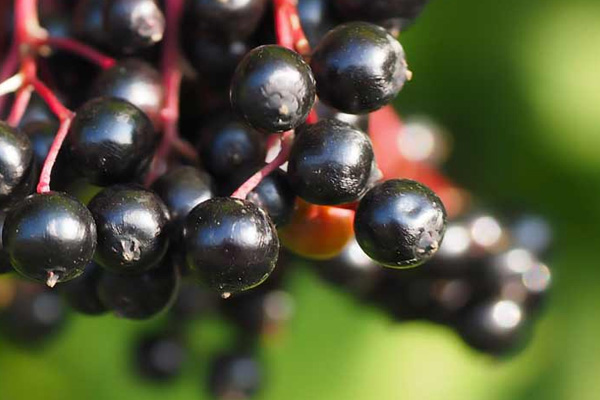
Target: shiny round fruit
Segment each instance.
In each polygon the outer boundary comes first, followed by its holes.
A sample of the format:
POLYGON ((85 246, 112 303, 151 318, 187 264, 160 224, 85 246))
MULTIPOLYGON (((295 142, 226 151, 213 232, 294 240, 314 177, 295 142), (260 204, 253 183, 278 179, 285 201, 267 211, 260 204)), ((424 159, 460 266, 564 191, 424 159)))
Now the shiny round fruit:
POLYGON ((107 43, 117 51, 122 53, 129 54, 154 45, 162 40, 165 28, 165 19, 163 14, 155 0, 106 0, 104 7, 104 31, 107 36, 107 43))
POLYGON ((376 25, 363 22, 353 22, 339 26, 328 33, 314 50, 310 64, 317 84, 317 94, 320 100, 343 112, 353 114, 367 113, 378 109, 391 101, 402 88, 407 78, 407 66, 403 49, 399 42, 384 29, 376 25))
POLYGON ((68 137, 70 157, 77 166, 78 171, 89 179, 93 184, 104 185, 129 181, 141 174, 150 162, 157 137, 151 122, 143 111, 126 101, 121 99, 101 97, 90 100, 78 109, 77 113, 72 123, 68 137))
POLYGON ((194 270, 206 285, 225 294, 237 292, 253 288, 266 280, 275 267, 279 249, 279 242, 275 228, 267 214, 251 202, 233 198, 213 198, 200 204, 188 215, 184 230, 186 250, 186 260, 189 267, 194 270))
POLYGON ((64 282, 79 276, 92 257, 96 246, 96 228, 93 217, 86 207, 78 201, 65 194, 52 192, 45 194, 33 194, 17 204, 8 212, 3 229, 3 243, 13 266, 17 271, 27 277, 52 286, 58 282, 64 282))
POLYGON ((429 259, 435 254, 439 247, 444 235, 446 224, 446 211, 441 201, 431 190, 416 181, 396 179, 386 181, 369 190, 360 202, 355 216, 354 227, 356 238, 362 249, 374 260, 386 266, 396 268, 404 268, 417 266, 429 259))
POLYGON ((327 205, 335 205, 353 202, 366 192, 374 156, 370 140, 367 135, 349 124, 333 119, 325 119, 298 129, 298 134, 293 143, 288 162, 288 174, 289 180, 295 192, 305 200, 314 204, 327 205))
POLYGON ((104 189, 92 199, 88 206, 96 222, 98 233, 98 244, 94 258, 101 266, 112 272, 122 274, 141 273, 157 265, 163 258, 167 251, 169 242, 167 228, 169 217, 167 208, 157 195, 150 191, 136 186, 117 185, 104 189))
POLYGON ((32 187, 31 175, 34 164, 34 158, 31 143, 28 136, 11 127, 4 122, 0 121, 0 207, 5 207, 15 200, 28 194, 32 187))
POLYGON ((141 320, 150 318, 167 309, 174 301, 178 293, 180 282, 180 275, 169 260, 166 260, 158 267, 138 275, 122 275, 104 272, 98 284, 98 294, 104 306, 113 311, 117 316, 129 319, 141 320))
POLYGON ((113 67, 102 71, 96 79, 92 89, 91 97, 99 97, 103 96, 110 97, 119 98, 127 101, 139 108, 150 118, 157 130, 161 124, 160 113, 164 100, 164 90, 160 73, 149 64, 141 60, 132 58, 118 61, 113 67))
POLYGON ((267 133, 283 132, 295 128, 306 120, 315 100, 315 82, 310 68, 298 53, 277 45, 264 45, 254 49, 247 54, 238 65, 231 83, 231 102, 233 109, 253 127, 267 133))

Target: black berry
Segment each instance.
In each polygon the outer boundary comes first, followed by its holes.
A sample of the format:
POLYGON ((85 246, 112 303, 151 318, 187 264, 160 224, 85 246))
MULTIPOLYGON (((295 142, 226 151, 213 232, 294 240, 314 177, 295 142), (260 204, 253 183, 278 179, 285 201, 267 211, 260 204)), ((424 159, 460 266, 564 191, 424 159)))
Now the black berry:
POLYGON ((0 121, 0 175, 2 178, 0 182, 0 207, 4 208, 12 202, 21 198, 29 194, 32 187, 32 179, 34 164, 34 157, 31 143, 28 136, 5 123, 0 121))
POLYGON ((239 292, 256 286, 265 281, 276 265, 279 247, 279 242, 275 228, 266 213, 248 201, 231 198, 213 198, 198 205, 187 217, 184 232, 188 266, 197 273, 200 278, 206 285, 223 293, 239 292))
POLYGON ((96 228, 93 217, 86 207, 76 200, 65 194, 57 193, 33 194, 17 204, 8 212, 3 231, 3 244, 10 257, 11 263, 16 270, 27 277, 52 286, 58 282, 64 282, 79 276, 92 257, 96 246, 96 228))
POLYGON ((238 65, 231 83, 231 104, 236 112, 255 128, 268 133, 287 131, 296 127, 306 120, 314 102, 315 96, 315 82, 310 68, 298 53, 276 45, 264 45, 254 49, 247 54, 238 65))
POLYGON ((165 19, 163 14, 155 0, 106 0, 104 7, 104 31, 107 36, 107 43, 116 50, 122 53, 130 54, 158 43, 162 40, 165 28, 165 19))
POLYGON ((366 191, 374 156, 372 146, 369 138, 366 134, 346 123, 333 119, 324 119, 314 124, 306 126, 300 129, 291 149, 288 167, 288 177, 295 192, 304 199, 315 204, 331 205, 347 203, 355 201, 366 191))
POLYGON ((402 88, 407 78, 407 67, 403 48, 397 40, 381 27, 366 22, 355 22, 341 25, 329 32, 315 49, 310 63, 316 82, 318 99, 343 112, 354 114, 371 112, 380 108, 391 101, 402 88))
POLYGON ((169 244, 167 225, 169 218, 167 208, 157 195, 150 191, 136 186, 123 186, 119 185, 104 189, 89 202, 89 208, 95 220, 98 231, 98 245, 94 257, 95 261, 110 271, 123 274, 143 272, 157 265, 162 259, 166 253, 169 244))
POLYGON ((361 247, 371 258, 384 265, 391 267, 400 268, 417 266, 433 256, 439 247, 444 234, 446 222, 446 211, 440 199, 428 188, 414 181, 397 179, 384 182, 369 190, 360 202, 355 216, 354 227, 357 240, 361 247))
POLYGON ((103 185, 129 181, 141 174, 149 164, 157 137, 151 122, 141 110, 125 100, 103 97, 90 100, 79 108, 71 126, 68 138, 69 142, 69 153, 79 172, 90 179, 92 183, 103 185))

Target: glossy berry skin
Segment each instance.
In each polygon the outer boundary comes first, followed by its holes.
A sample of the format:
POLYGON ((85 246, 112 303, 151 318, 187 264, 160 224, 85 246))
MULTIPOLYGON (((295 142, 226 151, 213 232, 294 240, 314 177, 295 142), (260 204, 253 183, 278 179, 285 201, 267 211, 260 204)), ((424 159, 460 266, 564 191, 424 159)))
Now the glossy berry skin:
POLYGON ((295 192, 305 200, 314 204, 329 205, 335 205, 356 201, 366 191, 374 156, 372 147, 369 137, 361 131, 346 123, 333 119, 323 119, 314 124, 305 126, 298 130, 298 134, 293 143, 289 158, 288 169, 289 180, 295 192))
POLYGON ((156 144, 157 137, 151 122, 144 112, 130 103, 121 99, 101 97, 90 100, 78 109, 76 116, 73 120, 68 136, 68 148, 70 157, 77 166, 78 170, 94 184, 103 185, 130 181, 144 171, 151 159, 153 150, 156 144))
POLYGON ((214 195, 212 179, 206 172, 190 166, 179 166, 172 169, 158 179, 152 186, 152 190, 162 199, 169 211, 171 223, 181 229, 186 217, 195 206, 213 197, 214 195))
POLYGON ((118 98, 128 101, 143 111, 150 119, 158 129, 161 123, 160 116, 160 111, 163 105, 164 99, 164 90, 161 79, 160 73, 149 64, 141 60, 131 58, 118 61, 113 67, 102 71, 96 80, 92 88, 91 97, 98 97, 102 96, 118 98))
POLYGON ((208 200, 194 208, 187 217, 184 232, 187 264, 207 286, 223 293, 234 293, 252 288, 264 282, 275 267, 278 256, 279 242, 275 228, 267 214, 252 203, 240 199, 219 197, 208 200))
POLYGON ((3 229, 3 243, 13 266, 19 273, 31 279, 41 282, 46 282, 51 286, 57 282, 64 282, 79 276, 92 257, 96 246, 96 227, 92 215, 84 205, 66 194, 52 192, 45 194, 33 194, 21 201, 8 212, 3 229))
POLYGON ((259 184, 246 196, 246 200, 250 201, 267 212, 276 227, 281 227, 288 223, 291 219, 295 204, 296 196, 289 182, 286 172, 279 168, 267 176, 263 178, 259 184))
POLYGON ((32 171, 34 167, 34 159, 31 142, 26 135, 5 123, 0 121, 0 207, 4 208, 12 202, 27 195, 32 188, 32 171))
POLYGON ((254 49, 247 54, 239 64, 232 79, 231 90, 231 102, 233 109, 253 127, 267 133, 281 132, 293 129, 305 121, 311 109, 315 99, 315 82, 310 68, 298 53, 276 45, 264 45, 254 49))
POLYGON ((103 304, 118 316, 129 319, 140 320, 151 318, 165 310, 173 303, 179 290, 180 278, 179 273, 168 260, 158 267, 141 274, 133 275, 122 275, 105 272, 98 283, 98 294, 103 304))
POLYGON ((412 23, 419 15, 429 0, 335 0, 333 3, 338 11, 345 19, 366 21, 380 23, 386 20, 393 19, 399 20, 399 28, 404 28, 412 23))
POLYGON ((260 390, 262 383, 262 370, 260 365, 255 358, 250 355, 242 353, 222 354, 213 360, 210 367, 209 386, 210 392, 212 396, 217 399, 233 399, 246 400, 251 398, 260 390))
POLYGON ((130 54, 154 45, 162 40, 165 27, 165 19, 163 14, 155 0, 106 0, 104 7, 104 31, 107 36, 107 43, 112 46, 115 50, 125 54, 130 54))
POLYGON ((210 34, 217 37, 221 37, 231 39, 242 39, 247 37, 255 31, 265 10, 267 0, 192 0, 188 2, 188 8, 186 14, 186 23, 202 34, 210 34))
POLYGON ((529 328, 524 309, 517 303, 509 300, 499 299, 492 299, 479 304, 467 311, 457 324, 457 329, 461 337, 468 345, 476 350, 495 355, 506 355, 518 351, 528 338, 529 328))
POLYGON ((228 178, 239 171, 246 171, 250 169, 254 169, 263 163, 266 155, 266 149, 264 137, 260 132, 247 126, 240 120, 229 114, 218 118, 210 123, 204 130, 200 132, 201 136, 198 146, 202 161, 206 170, 214 176, 220 178, 228 178))
POLYGON ((83 274, 74 279, 59 286, 59 290, 63 298, 70 308, 79 313, 92 316, 100 315, 106 312, 107 310, 98 297, 97 288, 102 272, 101 266, 92 261, 85 268, 83 274))
POLYGON ((376 25, 363 22, 352 22, 337 27, 328 33, 314 50, 310 63, 317 85, 317 94, 321 101, 343 112, 353 114, 367 113, 378 109, 390 102, 402 88, 407 78, 407 66, 403 49, 399 42, 384 29, 376 25))
POLYGON ((169 217, 167 208, 156 194, 148 190, 135 186, 117 185, 104 189, 92 199, 88 206, 95 220, 98 232, 98 244, 94 258, 101 266, 112 272, 122 274, 141 273, 155 266, 162 260, 168 248, 168 225, 169 217))
POLYGON ((432 257, 436 252, 443 238, 446 224, 446 211, 441 201, 431 190, 415 181, 398 179, 386 181, 369 190, 360 202, 355 215, 354 228, 357 240, 363 250, 376 261, 386 266, 396 268, 404 268, 417 266, 432 257))
POLYGON ((136 368, 141 377, 150 380, 158 382, 163 382, 171 380, 179 375, 183 366, 185 359, 185 349, 180 341, 175 337, 164 335, 150 335, 140 338, 135 348, 135 362, 136 368))

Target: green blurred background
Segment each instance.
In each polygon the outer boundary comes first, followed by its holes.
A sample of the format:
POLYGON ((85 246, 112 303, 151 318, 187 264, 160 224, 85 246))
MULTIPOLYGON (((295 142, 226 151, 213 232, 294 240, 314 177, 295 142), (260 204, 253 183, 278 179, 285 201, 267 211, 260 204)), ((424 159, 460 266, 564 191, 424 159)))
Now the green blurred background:
MULTIPOLYGON (((600 391, 600 319, 596 313, 600 305, 600 271, 597 252, 600 241, 600 52, 600 1, 594 0, 500 0, 434 0, 413 28, 401 36, 415 77, 398 98, 397 107, 403 115, 427 114, 449 129, 455 137, 454 153, 446 168, 449 175, 487 204, 495 208, 508 204, 532 209, 550 218, 556 230, 556 244, 550 264, 554 273, 554 290, 548 309, 537 325, 531 345, 518 356, 500 362, 472 352, 449 329, 424 323, 393 325, 380 314, 325 286, 308 270, 295 271, 291 289, 297 300, 297 315, 279 341, 261 346, 268 380, 260 400, 471 399, 598 399, 600 391)), ((139 382, 129 368, 132 342, 138 334, 161 322, 133 323, 107 316, 99 318, 73 317, 64 333, 41 352, 28 352, 0 341, 0 399, 90 399, 205 399, 206 359, 220 348, 228 347, 228 332, 217 319, 200 322, 187 333, 193 348, 183 376, 173 384, 162 386, 139 382)))

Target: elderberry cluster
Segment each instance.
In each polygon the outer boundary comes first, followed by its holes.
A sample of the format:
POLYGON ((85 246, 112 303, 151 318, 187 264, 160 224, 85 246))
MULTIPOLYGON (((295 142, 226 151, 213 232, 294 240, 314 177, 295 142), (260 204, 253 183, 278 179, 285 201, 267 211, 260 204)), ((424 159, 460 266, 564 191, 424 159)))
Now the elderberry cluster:
MULTIPOLYGON (((291 0, 239 0, 88 0, 61 2, 39 0, 41 34, 30 40, 37 68, 34 78, 24 68, 21 77, 36 90, 19 116, 24 86, 12 98, 12 111, 0 110, 9 122, 0 122, 0 219, 1 223, 0 272, 16 271, 24 277, 57 289, 71 309, 89 315, 111 313, 127 319, 147 319, 169 310, 169 328, 140 339, 137 358, 141 373, 154 379, 167 379, 178 374, 186 354, 179 328, 208 309, 222 313, 240 329, 239 350, 217 358, 212 367, 211 390, 218 398, 245 398, 257 390, 261 374, 252 353, 256 337, 271 331, 289 317, 289 299, 280 279, 291 257, 310 258, 325 277, 402 318, 424 317, 458 324, 461 333, 473 346, 485 350, 504 349, 546 288, 528 284, 548 273, 529 249, 507 249, 499 255, 478 245, 479 233, 458 221, 447 226, 447 210, 435 190, 379 164, 370 118, 394 99, 411 76, 401 44, 394 35, 409 26, 422 10, 427 0, 301 0, 297 6, 291 0), (459 230, 469 230, 468 243, 456 243, 459 230), (498 309, 515 320, 507 328, 505 318, 495 318, 498 309), (441 256, 415 271, 398 271, 424 264, 439 252, 441 256), (284 247, 296 256, 282 257, 284 247), (453 233, 444 243, 444 232, 453 233)), ((22 281, 11 288, 14 294, 0 312, 20 332, 32 330, 36 339, 53 332, 65 318, 55 291, 22 281)), ((5 36, 21 41, 27 25, 13 20, 5 36)), ((16 1, 13 15, 24 15, 23 5, 16 1)))

